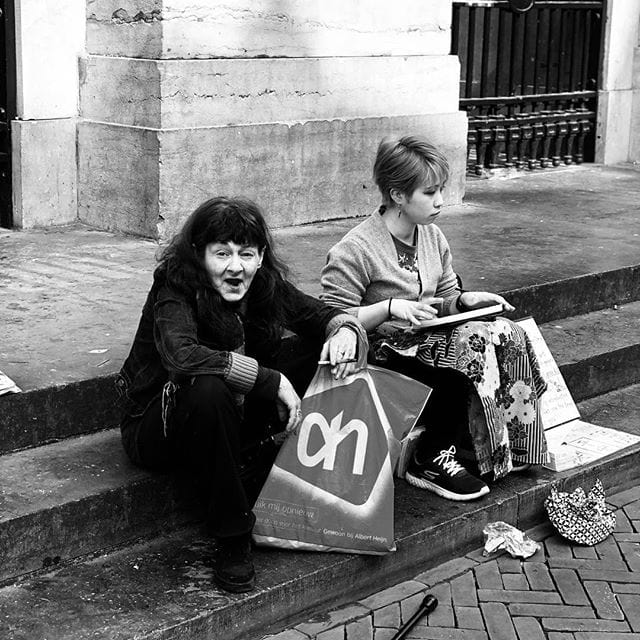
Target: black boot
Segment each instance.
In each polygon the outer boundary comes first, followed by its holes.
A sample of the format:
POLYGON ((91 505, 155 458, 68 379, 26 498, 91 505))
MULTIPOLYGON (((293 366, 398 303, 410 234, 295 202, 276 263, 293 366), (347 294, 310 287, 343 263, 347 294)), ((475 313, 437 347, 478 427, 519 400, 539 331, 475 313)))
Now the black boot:
POLYGON ((217 585, 230 592, 237 593, 247 592, 253 589, 255 585, 255 574, 251 551, 250 534, 225 538, 218 538, 217 545, 216 560, 214 570, 214 579, 217 585))

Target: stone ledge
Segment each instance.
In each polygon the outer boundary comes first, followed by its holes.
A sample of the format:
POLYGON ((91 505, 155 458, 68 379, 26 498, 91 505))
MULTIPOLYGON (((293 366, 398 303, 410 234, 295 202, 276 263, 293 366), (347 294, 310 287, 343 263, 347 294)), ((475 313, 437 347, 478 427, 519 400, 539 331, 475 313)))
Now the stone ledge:
POLYGON ((623 305, 640 299, 640 264, 616 269, 576 276, 570 279, 571 286, 567 286, 568 279, 557 280, 540 285, 527 286, 513 290, 503 290, 502 292, 516 308, 520 317, 534 315, 539 325, 554 320, 578 316, 617 305, 623 305))

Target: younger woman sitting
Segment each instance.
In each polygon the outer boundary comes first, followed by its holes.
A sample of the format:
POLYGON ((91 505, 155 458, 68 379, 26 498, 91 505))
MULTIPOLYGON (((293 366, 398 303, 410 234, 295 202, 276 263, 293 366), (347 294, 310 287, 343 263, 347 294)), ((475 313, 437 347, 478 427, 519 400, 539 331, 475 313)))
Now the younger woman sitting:
POLYGON ((507 312, 515 309, 497 293, 461 290, 446 238, 435 223, 443 205, 442 193, 449 175, 449 162, 439 150, 419 135, 385 139, 380 143, 374 165, 374 176, 382 197, 382 204, 365 220, 345 235, 330 251, 321 278, 323 300, 355 315, 370 334, 370 360, 425 381, 434 390, 427 406, 427 426, 406 475, 407 482, 453 500, 473 500, 490 492, 486 483, 466 470, 456 455, 467 440, 477 462, 478 475, 491 474, 497 479, 517 468, 546 461, 546 443, 539 415, 539 398, 545 389, 534 352, 522 327, 504 318, 468 322, 447 327, 408 332, 398 328, 398 321, 416 327, 433 318, 498 304, 507 312))

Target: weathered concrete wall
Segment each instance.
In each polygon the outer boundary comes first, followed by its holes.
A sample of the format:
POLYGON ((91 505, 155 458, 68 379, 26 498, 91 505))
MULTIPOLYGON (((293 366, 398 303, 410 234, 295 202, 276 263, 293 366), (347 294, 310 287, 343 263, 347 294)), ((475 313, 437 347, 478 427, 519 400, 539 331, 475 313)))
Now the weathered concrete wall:
POLYGON ((633 61, 632 72, 633 70, 632 81, 632 85, 633 89, 632 96, 630 140, 629 155, 629 159, 634 162, 640 162, 640 27, 639 32, 637 45, 634 49, 633 61))
POLYGON ((276 227, 364 215, 380 200, 371 176, 373 159, 378 142, 382 136, 410 131, 426 135, 442 148, 452 161, 453 176, 447 187, 447 203, 460 202, 464 191, 466 116, 458 112, 450 114, 322 120, 293 124, 273 124, 164 130, 157 131, 106 124, 82 123, 79 128, 80 216, 82 220, 105 229, 118 230, 152 237, 167 238, 177 231, 188 214, 205 199, 217 195, 243 195, 254 199, 264 207, 269 223, 276 227))
POLYGON ((596 134, 596 161, 610 164, 629 161, 632 157, 638 130, 633 128, 634 110, 634 91, 640 90, 637 80, 637 70, 634 71, 634 53, 639 43, 640 21, 640 3, 636 0, 614 0, 607 3, 604 30, 604 50, 601 89, 598 93, 598 110, 596 134))
POLYGON ((149 237, 157 237, 157 218, 160 214, 159 207, 159 174, 161 158, 159 134, 157 130, 109 125, 81 121, 78 125, 78 212, 80 220, 102 229, 117 230, 149 237))
POLYGON ((399 57, 380 57, 269 59, 151 60, 125 58, 92 57, 82 61, 81 100, 83 117, 107 122, 155 128, 179 128, 319 119, 404 115, 414 113, 445 113, 458 111, 458 84, 452 81, 459 73, 459 61, 453 56, 405 56, 399 57))
POLYGON ((76 143, 75 129, 78 112, 78 57, 84 50, 85 21, 83 0, 60 0, 54 3, 46 3, 39 0, 17 0, 15 6, 16 28, 16 94, 17 120, 12 121, 13 215, 15 225, 23 228, 69 223, 77 218, 76 143))
POLYGON ((91 54, 145 58, 171 58, 302 57, 417 55, 440 55, 449 53, 450 43, 451 0, 398 0, 392 3, 375 0, 364 2, 289 0, 232 0, 220 1, 166 0, 87 0, 87 51, 91 54))
POLYGON ((41 0, 16 0, 16 61, 17 83, 16 100, 18 117, 26 120, 76 117, 78 112, 78 82, 77 59, 84 50, 85 29, 83 0, 58 0, 54 3, 48 3, 41 0))
POLYGON ((67 224, 74 222, 77 216, 76 175, 76 118, 64 118, 55 120, 12 121, 12 157, 13 161, 12 184, 14 203, 14 225, 19 228, 28 228, 67 224))
POLYGON ((466 117, 458 111, 459 62, 449 54, 451 0, 437 0, 426 5, 416 0, 399 0, 392 7, 384 0, 357 3, 245 0, 194 4, 181 0, 124 2, 88 0, 88 54, 81 62, 80 101, 83 120, 79 136, 79 213, 81 220, 103 227, 166 239, 202 199, 221 193, 252 196, 267 209, 271 225, 280 226, 365 214, 378 197, 369 180, 376 145, 386 133, 422 132, 444 145, 455 167, 448 202, 459 202, 462 196, 466 142, 466 117), (137 191, 147 181, 158 188, 157 200, 137 191), (126 154, 145 156, 135 168, 126 154))

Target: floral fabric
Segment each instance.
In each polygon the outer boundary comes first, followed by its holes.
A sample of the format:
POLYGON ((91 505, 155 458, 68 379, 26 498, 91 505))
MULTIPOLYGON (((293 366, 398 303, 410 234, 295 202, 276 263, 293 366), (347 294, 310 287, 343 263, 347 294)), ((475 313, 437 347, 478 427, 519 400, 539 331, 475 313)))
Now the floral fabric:
POLYGON ((450 327, 421 332, 399 331, 371 341, 374 360, 385 362, 387 349, 391 349, 401 355, 414 357, 430 366, 453 368, 461 372, 473 383, 482 407, 476 418, 470 415, 470 429, 475 453, 481 474, 493 471, 495 479, 501 477, 510 471, 514 462, 540 464, 546 461, 547 449, 539 411, 539 398, 546 389, 546 384, 541 376, 537 359, 526 333, 520 326, 504 318, 497 318, 490 321, 474 321, 450 327))

